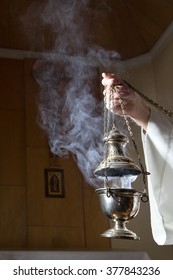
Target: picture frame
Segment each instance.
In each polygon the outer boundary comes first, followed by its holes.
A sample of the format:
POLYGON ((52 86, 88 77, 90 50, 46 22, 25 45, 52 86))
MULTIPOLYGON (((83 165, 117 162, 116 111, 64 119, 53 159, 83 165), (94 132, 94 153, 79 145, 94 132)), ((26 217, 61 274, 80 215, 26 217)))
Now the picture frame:
POLYGON ((63 169, 55 168, 47 168, 44 170, 45 184, 45 196, 51 198, 65 198, 64 180, 64 171, 63 169))

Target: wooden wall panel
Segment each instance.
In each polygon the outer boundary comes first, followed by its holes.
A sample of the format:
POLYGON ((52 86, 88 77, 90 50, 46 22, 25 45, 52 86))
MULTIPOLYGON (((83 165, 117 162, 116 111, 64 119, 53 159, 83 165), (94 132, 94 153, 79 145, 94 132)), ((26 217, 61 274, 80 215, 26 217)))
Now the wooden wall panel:
POLYGON ((26 248, 27 237, 26 222, 27 224, 26 205, 26 164, 25 133, 25 123, 24 100, 24 91, 23 68, 23 61, 10 59, 0 59, 0 93, 0 155, 1 153, 0 162, 0 248, 11 249, 19 249, 26 248))
POLYGON ((15 185, 25 186, 26 182, 25 181, 25 138, 24 115, 23 111, 7 111, 3 110, 5 111, 0 111, 0 152, 1 156, 0 163, 0 184, 6 185, 17 186, 15 185))
POLYGON ((98 199, 95 193, 91 187, 83 183, 83 178, 72 156, 64 159, 57 158, 51 159, 46 135, 38 125, 36 121, 37 113, 37 107, 38 87, 33 78, 32 72, 34 60, 28 60, 2 59, 0 62, 0 73, 1 81, 0 88, 2 93, 0 96, 0 152, 1 154, 0 165, 0 248, 10 249, 35 248, 39 249, 72 248, 78 249, 85 248, 109 248, 109 242, 103 241, 100 237, 100 233, 105 225, 108 221, 101 212, 98 206, 98 199), (49 198, 45 197, 45 192, 44 169, 55 166, 64 170, 65 180, 65 198, 49 198))
POLYGON ((5 0, 1 0, 0 3, 0 46, 6 48, 4 47, 8 48, 9 46, 9 15, 8 11, 9 1, 5 0))
POLYGON ((2 186, 1 184, 0 189, 0 249, 6 249, 21 250, 26 248, 27 240, 27 234, 26 225, 27 221, 26 210, 26 192, 25 188, 17 186, 2 186))
MULTIPOLYGON (((172 21, 173 17, 173 0, 130 0, 126 1, 118 0, 93 0, 90 5, 91 11, 91 22, 93 34, 91 37, 91 45, 96 44, 102 47, 114 50, 120 53, 123 60, 137 56, 146 53, 155 43, 163 33, 172 21)), ((56 38, 60 24, 56 23, 55 22, 56 30, 52 30, 51 24, 48 22, 43 23, 39 16, 43 15, 46 1, 12 0, 0 0, 0 48, 6 48, 39 51, 52 50, 55 45, 56 38)), ((88 30, 82 30, 82 32, 88 32, 88 30)), ((73 42, 73 36, 71 39, 71 45, 73 42)))
POLYGON ((84 249, 85 247, 85 239, 83 227, 59 226, 57 227, 53 226, 45 227, 43 226, 39 227, 35 226, 33 227, 29 227, 28 232, 28 245, 30 249, 38 249, 55 250, 59 249, 64 250, 70 249, 71 250, 75 250, 84 249))
MULTIPOLYGON (((173 13, 172 4, 170 0, 145 0, 141 1, 135 0, 130 0, 130 5, 134 7, 136 10, 136 14, 141 13, 141 20, 143 20, 145 16, 150 22, 151 19, 151 25, 154 26, 155 24, 161 27, 161 31, 163 27, 163 26, 168 24, 172 21, 173 13)), ((152 26, 148 27, 149 28, 152 26)))
POLYGON ((110 242, 101 240, 100 235, 101 229, 109 222, 103 215, 99 215, 97 197, 94 191, 90 192, 91 187, 87 185, 88 191, 84 191, 83 178, 72 156, 65 159, 61 158, 56 158, 52 163, 46 136, 39 126, 35 127, 37 112, 37 103, 38 89, 32 76, 33 60, 25 60, 25 74, 26 128, 27 158, 27 185, 28 225, 28 246, 34 248, 53 248, 53 246, 61 248, 109 248, 110 242), (65 191, 65 198, 49 198, 45 197, 44 168, 54 167, 64 169, 65 191), (43 230, 43 236, 39 236, 43 230), (97 230, 93 230, 96 225, 97 230), (94 209, 91 208, 91 202, 94 209))
POLYGON ((0 109, 3 110, 24 110, 25 103, 24 102, 24 74, 23 61, 15 59, 12 59, 0 58, 0 102, 0 109))
POLYGON ((48 156, 47 156, 49 152, 48 149, 28 149, 27 162, 28 191, 28 225, 33 226, 33 225, 38 226, 44 225, 45 226, 70 226, 75 227, 83 226, 83 206, 81 186, 81 176, 79 172, 71 158, 67 159, 56 167, 60 168, 64 170, 64 174, 65 198, 53 198, 45 197, 44 167, 45 168, 49 167, 48 156))
POLYGON ((39 91, 39 87, 34 78, 33 77, 33 69, 35 61, 34 59, 25 59, 24 65, 24 70, 25 90, 25 104, 26 112, 25 110, 26 116, 26 125, 25 123, 26 129, 26 143, 27 147, 39 147, 48 148, 48 141, 47 136, 40 127, 37 122, 38 110, 39 91))

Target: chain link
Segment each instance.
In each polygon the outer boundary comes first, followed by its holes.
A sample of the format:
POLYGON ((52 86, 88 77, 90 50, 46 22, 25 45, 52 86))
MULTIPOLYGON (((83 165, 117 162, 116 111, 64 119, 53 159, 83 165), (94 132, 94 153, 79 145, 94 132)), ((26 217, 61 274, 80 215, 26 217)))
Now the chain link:
MULTIPOLYGON (((107 166, 108 150, 108 142, 106 141, 104 141, 104 161, 105 165, 104 176, 105 174, 104 179, 104 187, 106 187, 107 193, 106 191, 107 197, 110 197, 110 189, 107 173, 108 164, 107 166)), ((107 105, 107 96, 105 93, 104 100, 104 137, 105 139, 108 135, 110 123, 110 115, 106 105, 107 105)))
POLYGON ((129 118, 127 116, 123 102, 123 101, 119 93, 118 89, 114 84, 110 89, 110 94, 112 95, 116 92, 121 109, 123 117, 125 121, 129 134, 135 150, 140 167, 142 172, 144 188, 143 193, 142 200, 143 202, 147 202, 148 200, 147 192, 147 188, 146 184, 147 182, 146 177, 149 173, 145 171, 145 169, 142 163, 140 155, 138 149, 133 132, 132 131, 129 121, 129 118))
POLYGON ((150 98, 145 95, 139 91, 129 83, 127 81, 123 80, 124 83, 136 93, 141 97, 149 104, 153 106, 165 114, 173 120, 173 113, 172 111, 167 109, 163 106, 159 104, 155 101, 154 101, 150 98))
MULTIPOLYGON (((106 103, 108 107, 109 109, 110 107, 110 100, 114 101, 113 100, 113 96, 115 92, 116 92, 121 109, 123 118, 124 118, 126 126, 135 150, 137 157, 141 170, 143 178, 143 182, 144 186, 143 193, 141 200, 144 202, 146 202, 148 201, 147 188, 147 184, 146 175, 150 174, 149 173, 145 171, 145 169, 142 163, 140 155, 138 149, 135 139, 134 135, 129 122, 129 118, 127 116, 123 102, 123 101, 115 85, 109 87, 109 90, 106 86, 104 90, 105 97, 104 101, 104 105, 106 108, 106 103), (109 103, 107 104, 107 102, 106 98, 108 98, 109 96, 109 103), (107 90, 110 93, 108 94, 107 95, 107 90)), ((110 122, 110 119, 107 114, 107 117, 105 118, 105 122, 110 122)), ((113 120, 113 126, 115 126, 115 113, 112 122, 113 120)), ((107 113, 108 115, 108 112, 107 113)), ((108 130, 108 127, 107 128, 108 130)))

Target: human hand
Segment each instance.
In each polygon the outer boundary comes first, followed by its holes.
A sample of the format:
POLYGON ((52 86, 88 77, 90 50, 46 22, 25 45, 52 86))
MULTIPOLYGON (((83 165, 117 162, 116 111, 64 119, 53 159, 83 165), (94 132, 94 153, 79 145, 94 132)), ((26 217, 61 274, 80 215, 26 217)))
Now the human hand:
POLYGON ((145 130, 147 129, 148 120, 150 115, 150 109, 146 103, 144 101, 135 91, 128 87, 128 85, 114 74, 107 73, 103 73, 102 76, 103 77, 102 82, 105 88, 104 92, 106 104, 106 107, 112 112, 119 115, 124 115, 124 114, 130 117, 139 125, 145 130))

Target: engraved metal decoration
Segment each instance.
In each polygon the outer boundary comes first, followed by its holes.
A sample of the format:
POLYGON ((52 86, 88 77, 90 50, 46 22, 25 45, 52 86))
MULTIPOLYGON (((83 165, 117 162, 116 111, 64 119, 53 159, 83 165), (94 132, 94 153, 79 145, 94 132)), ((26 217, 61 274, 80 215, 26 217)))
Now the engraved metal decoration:
POLYGON ((141 172, 140 168, 129 158, 124 155, 123 151, 123 147, 127 142, 127 137, 119 132, 117 129, 113 128, 109 133, 104 139, 104 143, 106 144, 107 148, 107 155, 106 159, 103 160, 95 171, 96 176, 105 176, 105 172, 108 177, 122 176, 129 175, 139 175, 141 172))

